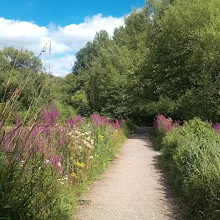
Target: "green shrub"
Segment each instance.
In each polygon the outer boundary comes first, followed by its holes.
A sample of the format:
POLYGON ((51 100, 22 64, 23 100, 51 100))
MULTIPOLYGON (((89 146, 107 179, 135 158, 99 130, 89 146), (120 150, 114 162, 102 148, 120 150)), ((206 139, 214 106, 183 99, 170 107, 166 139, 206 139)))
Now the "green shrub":
POLYGON ((136 128, 137 127, 133 122, 133 121, 128 119, 124 121, 122 121, 122 127, 126 136, 130 136, 136 128))
POLYGON ((93 160, 91 166, 89 170, 89 174, 88 181, 90 182, 97 178, 106 168, 112 161, 115 157, 121 144, 122 144, 126 137, 123 130, 121 130, 115 131, 115 130, 107 126, 101 127, 95 130, 95 147, 93 151, 93 160))
POLYGON ((220 219, 220 142, 220 135, 213 129, 211 124, 207 122, 204 122, 197 118, 196 118, 186 123, 183 127, 173 129, 172 131, 169 131, 163 139, 162 146, 163 146, 162 155, 163 164, 167 171, 169 178, 184 200, 187 205, 187 211, 190 215, 190 219, 220 219))

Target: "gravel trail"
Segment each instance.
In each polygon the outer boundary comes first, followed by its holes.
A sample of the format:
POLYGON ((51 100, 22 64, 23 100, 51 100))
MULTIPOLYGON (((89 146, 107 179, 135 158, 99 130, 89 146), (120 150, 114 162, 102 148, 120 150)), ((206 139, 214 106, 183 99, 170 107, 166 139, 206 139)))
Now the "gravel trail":
POLYGON ((90 188, 89 192, 80 199, 86 202, 78 207, 75 220, 169 220, 180 219, 173 213, 175 212, 172 200, 167 195, 167 190, 164 185, 163 176, 157 165, 160 153, 154 150, 149 136, 150 128, 139 128, 135 134, 125 142, 120 151, 117 159, 109 166, 104 174, 90 188))

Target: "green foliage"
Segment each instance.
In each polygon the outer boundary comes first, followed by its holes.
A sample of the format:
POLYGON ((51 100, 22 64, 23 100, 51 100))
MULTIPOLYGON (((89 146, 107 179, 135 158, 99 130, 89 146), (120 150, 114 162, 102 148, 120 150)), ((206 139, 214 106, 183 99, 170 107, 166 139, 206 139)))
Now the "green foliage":
POLYGON ((111 38, 105 30, 97 33, 93 41, 87 43, 85 47, 76 53, 76 60, 71 73, 64 78, 50 76, 43 73, 42 62, 29 51, 21 51, 11 48, 6 48, 0 51, 0 97, 4 102, 15 90, 18 85, 26 79, 27 75, 31 76, 20 98, 20 104, 16 107, 23 112, 28 111, 29 106, 33 104, 33 98, 43 90, 37 104, 36 108, 54 99, 64 107, 75 109, 76 113, 86 116, 93 112, 98 112, 113 118, 131 118, 139 123, 151 120, 158 114, 166 114, 182 120, 187 120, 197 116, 205 120, 219 121, 220 103, 219 87, 220 83, 219 73, 220 69, 219 60, 220 37, 219 33, 220 5, 218 0, 212 0, 208 2, 204 0, 187 1, 173 0, 149 0, 141 10, 134 10, 125 19, 125 25, 115 29, 114 34, 111 38), (6 87, 8 92, 4 93, 6 87))
POLYGON ((160 114, 168 115, 168 114, 172 116, 175 111, 176 107, 176 103, 171 99, 169 97, 161 96, 160 96, 158 101, 156 101, 150 102, 140 107, 142 114, 145 114, 150 116, 153 117, 160 114))
POLYGON ((158 1, 148 1, 146 7, 139 11, 134 10, 125 20, 125 26, 117 28, 114 33, 113 39, 110 39, 104 31, 100 32, 95 38, 93 42, 89 42, 86 47, 79 51, 73 72, 81 76, 76 80, 81 83, 79 90, 85 90, 89 108, 91 111, 100 112, 111 117, 136 118, 136 120, 152 118, 159 114, 168 114, 176 118, 183 120, 190 119, 197 116, 205 120, 219 121, 219 115, 220 98, 219 89, 219 46, 220 42, 219 29, 219 14, 220 5, 218 0, 213 0, 208 3, 204 0, 186 1, 158 1))
MULTIPOLYGON (((52 170, 49 166, 44 169, 44 164, 42 160, 39 155, 33 155, 27 160, 22 160, 19 164, 18 157, 18 153, 16 149, 8 155, 3 150, 1 145, 0 147, 0 189, 1 193, 0 200, 0 219, 37 219, 35 220, 43 219, 56 219, 58 216, 60 211, 57 199, 58 191, 60 186, 58 185, 56 176, 52 170)), ((20 155, 22 155, 21 150, 23 146, 15 146, 20 149, 20 155)))
POLYGON ((85 47, 78 52, 76 56, 77 60, 73 68, 73 72, 80 87, 80 93, 84 90, 86 94, 88 105, 87 109, 92 112, 98 112, 113 118, 129 118, 134 112, 138 116, 138 104, 142 103, 146 93, 143 90, 143 86, 140 82, 140 77, 138 73, 139 64, 143 62, 144 56, 148 51, 146 47, 146 42, 149 23, 150 23, 150 16, 147 7, 140 11, 133 11, 131 15, 125 19, 126 26, 116 29, 112 40, 110 39, 106 32, 102 31, 96 35, 93 41, 88 43, 85 47))
POLYGON ((204 119, 211 119, 214 121, 219 121, 218 108, 220 102, 219 87, 219 52, 218 50, 220 41, 219 30, 219 12, 220 6, 219 1, 215 0, 209 2, 202 0, 188 1, 181 1, 177 0, 165 10, 162 16, 160 15, 154 17, 154 24, 151 30, 151 36, 152 42, 150 45, 151 56, 148 65, 144 68, 149 71, 155 91, 159 96, 164 95, 174 100, 177 104, 176 113, 177 117, 184 119, 189 119, 196 115, 204 119))
POLYGON ((153 118, 158 114, 168 114, 175 118, 186 120, 197 116, 205 120, 219 121, 219 115, 220 98, 219 89, 219 46, 220 42, 219 29, 219 15, 220 5, 218 0, 213 0, 208 3, 203 0, 196 0, 192 2, 188 0, 184 1, 177 0, 172 1, 168 0, 160 1, 155 0, 147 1, 147 6, 139 10, 134 10, 129 16, 125 18, 125 25, 116 29, 112 39, 108 36, 106 32, 102 31, 96 35, 95 39, 78 52, 76 56, 77 60, 73 68, 74 77, 77 81, 72 84, 74 89, 76 84, 80 86, 76 90, 85 91, 88 107, 88 111, 94 112, 98 112, 111 117, 128 118, 136 119, 138 121, 146 121, 153 118))
POLYGON ((13 108, 13 112, 12 116, 8 120, 8 122, 12 122, 12 121, 15 116, 16 112, 20 111, 20 115, 25 117, 25 112, 28 113, 30 118, 34 116, 41 106, 51 100, 50 93, 50 87, 48 84, 48 80, 49 76, 43 72, 41 60, 34 55, 33 52, 27 50, 23 51, 20 51, 11 47, 8 48, 5 48, 0 51, 0 104, 1 102, 3 107, 8 99, 14 95, 19 92, 19 97, 15 101, 13 108), (19 87, 19 91, 17 90, 19 87))
POLYGON ((156 150, 160 150, 162 147, 162 142, 165 135, 164 134, 160 128, 159 130, 154 122, 152 132, 152 137, 153 145, 156 150))
POLYGON ((75 108, 79 115, 80 114, 84 115, 88 114, 89 110, 88 102, 87 97, 84 90, 79 90, 75 92, 71 98, 73 107, 75 108))
POLYGON ((100 55, 99 54, 100 49, 109 45, 111 41, 107 32, 103 30, 102 30, 98 33, 97 33, 93 41, 92 42, 88 42, 84 48, 77 52, 76 56, 77 60, 74 65, 72 69, 72 72, 76 74, 79 74, 81 70, 84 70, 88 68, 93 60, 100 55))
POLYGON ((186 218, 195 219, 219 219, 220 215, 219 216, 220 201, 219 203, 220 189, 219 179, 220 177, 220 152, 219 148, 220 144, 220 135, 212 127, 210 123, 201 121, 201 120, 197 118, 185 123, 183 127, 175 128, 166 135, 163 139, 162 146, 163 146, 162 155, 163 164, 168 173, 170 181, 178 191, 183 199, 187 209, 186 213, 190 215, 186 218))
POLYGON ((76 108, 75 110, 72 106, 63 104, 63 103, 57 100, 55 101, 55 105, 56 109, 60 112, 60 120, 63 122, 65 122, 67 118, 69 118, 75 115, 77 115, 77 113, 76 108))
POLYGON ((125 139, 125 134, 123 130, 119 130, 116 132, 112 129, 108 127, 104 126, 99 128, 95 130, 95 146, 96 146, 93 152, 93 160, 91 165, 91 169, 89 169, 89 172, 87 182, 90 183, 99 177, 101 173, 105 171, 107 166, 113 161, 117 154, 119 148, 124 141, 125 139))
POLYGON ((88 80, 86 86, 86 92, 88 100, 89 105, 94 112, 101 112, 102 114, 106 114, 111 113, 111 117, 121 117, 126 116, 127 112, 126 104, 127 94, 127 81, 129 80, 126 70, 133 64, 129 61, 129 52, 125 49, 120 48, 115 44, 114 44, 106 49, 102 49, 100 52, 101 55, 93 62, 91 66, 88 70, 90 75, 88 76, 88 80))
POLYGON ((124 132, 127 137, 129 137, 137 127, 132 120, 128 119, 126 121, 122 121, 122 125, 124 132))
POLYGON ((9 48, 5 48, 0 51, 0 70, 3 71, 11 71, 12 67, 13 69, 24 70, 29 71, 42 72, 43 67, 42 66, 41 60, 34 55, 34 53, 28 50, 23 51, 23 50, 18 51, 20 50, 15 49, 12 47, 7 47, 9 48))

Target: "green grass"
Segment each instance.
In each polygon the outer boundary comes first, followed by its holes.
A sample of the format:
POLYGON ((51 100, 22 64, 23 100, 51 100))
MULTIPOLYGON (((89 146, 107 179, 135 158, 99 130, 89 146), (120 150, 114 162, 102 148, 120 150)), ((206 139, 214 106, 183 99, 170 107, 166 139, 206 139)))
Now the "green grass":
POLYGON ((220 219, 220 134, 216 132, 208 122, 204 122, 197 118, 186 123, 183 127, 175 128, 172 131, 168 132, 162 140, 161 146, 162 158, 162 165, 170 182, 176 191, 178 195, 182 200, 183 207, 186 214, 186 219, 209 219, 216 220, 220 219))
POLYGON ((122 144, 126 139, 126 135, 127 131, 125 131, 126 125, 123 130, 116 131, 112 129, 105 127, 101 127, 95 131, 97 132, 96 136, 97 138, 95 142, 95 147, 93 153, 93 160, 87 174, 86 178, 82 181, 77 183, 72 189, 71 193, 69 195, 69 187, 66 188, 61 195, 62 201, 63 201, 62 206, 65 211, 63 213, 69 213, 69 216, 65 218, 68 219, 72 216, 74 216, 75 211, 79 203, 81 204, 80 196, 88 191, 91 184, 100 177, 100 176, 112 162, 116 156, 122 144), (99 135, 103 135, 103 139, 99 139, 99 135))

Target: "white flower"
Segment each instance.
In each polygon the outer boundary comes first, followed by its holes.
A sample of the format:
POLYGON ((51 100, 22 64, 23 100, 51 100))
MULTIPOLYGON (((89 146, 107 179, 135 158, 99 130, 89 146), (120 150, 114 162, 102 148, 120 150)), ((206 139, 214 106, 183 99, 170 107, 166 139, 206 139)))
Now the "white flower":
POLYGON ((50 161, 49 160, 45 160, 45 161, 47 165, 50 161))
POLYGON ((91 131, 87 131, 89 132, 85 132, 85 135, 91 135, 91 131))
POLYGON ((77 135, 81 135, 81 132, 80 132, 76 130, 75 132, 77 135))
POLYGON ((40 170, 41 170, 41 167, 37 168, 40 170))
POLYGON ((93 159, 93 156, 89 156, 89 159, 93 159))
POLYGON ((68 180, 68 175, 67 175, 62 179, 64 180, 68 180))
POLYGON ((57 167, 61 167, 61 163, 59 161, 57 165, 59 166, 57 167))

